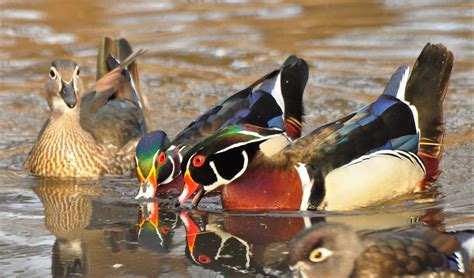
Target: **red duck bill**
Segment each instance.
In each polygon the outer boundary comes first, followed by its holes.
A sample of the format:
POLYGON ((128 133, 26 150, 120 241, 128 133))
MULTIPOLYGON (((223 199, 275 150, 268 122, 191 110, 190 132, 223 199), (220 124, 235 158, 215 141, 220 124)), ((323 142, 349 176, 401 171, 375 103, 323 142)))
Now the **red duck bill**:
POLYGON ((195 182, 190 175, 189 171, 188 169, 185 173, 184 178, 184 182, 185 182, 183 191, 179 197, 178 198, 180 205, 183 205, 185 201, 191 197, 194 192, 197 192, 192 200, 192 207, 193 207, 197 206, 201 199, 204 193, 204 187, 201 185, 195 182))

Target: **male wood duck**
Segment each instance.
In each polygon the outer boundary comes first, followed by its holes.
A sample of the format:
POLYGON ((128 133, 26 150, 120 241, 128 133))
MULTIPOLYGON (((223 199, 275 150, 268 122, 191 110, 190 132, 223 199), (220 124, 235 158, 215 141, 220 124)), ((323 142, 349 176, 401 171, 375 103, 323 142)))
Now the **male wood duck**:
POLYGON ((453 54, 443 46, 427 44, 420 55, 408 81, 408 66, 401 66, 389 81, 384 93, 373 103, 337 121, 321 126, 295 142, 290 143, 281 131, 248 125, 236 125, 225 128, 200 142, 187 152, 183 159, 182 168, 184 175, 185 187, 178 200, 182 204, 196 192, 191 205, 196 206, 205 192, 211 191, 222 186, 222 206, 228 210, 350 210, 375 204, 398 196, 423 190, 425 177, 432 175, 426 171, 433 158, 439 158, 443 136, 442 105, 445 96, 453 62, 453 54))
POLYGON ((177 214, 171 211, 164 210, 160 210, 158 202, 152 202, 145 205, 140 205, 139 218, 136 227, 138 231, 138 243, 145 249, 160 253, 168 253, 171 247, 174 231, 178 225, 179 218, 177 214))
POLYGON ((129 44, 125 39, 113 40, 109 38, 104 38, 99 51, 97 77, 100 78, 90 92, 83 93, 83 84, 79 76, 80 70, 78 65, 70 60, 57 60, 53 61, 49 70, 49 75, 45 85, 48 103, 51 111, 50 116, 40 132, 37 142, 30 152, 24 164, 24 169, 30 173, 39 176, 62 177, 95 177, 105 174, 121 174, 133 168, 133 161, 130 155, 140 136, 146 133, 145 115, 142 109, 144 98, 138 87, 138 72, 135 60, 143 51, 133 53, 129 44))
MULTIPOLYGON (((334 223, 321 223, 304 230, 294 238, 290 244, 289 266, 294 272, 295 277, 402 277, 431 277, 472 277, 469 273, 470 258, 466 249, 471 247, 466 246, 468 242, 462 246, 456 237, 425 227, 409 227, 378 231, 365 231, 357 232, 347 225, 334 223)), ((469 238, 474 239, 471 233, 469 238)))
POLYGON ((247 88, 231 96, 197 118, 182 131, 171 142, 164 131, 154 131, 144 136, 138 144, 136 150, 136 158, 137 172, 140 182, 140 188, 136 198, 151 198, 156 196, 158 186, 162 187, 158 191, 174 188, 178 183, 181 192, 183 183, 180 177, 182 154, 199 141, 211 135, 220 128, 234 124, 248 123, 259 126, 280 128, 286 132, 290 138, 298 138, 301 134, 303 109, 302 104, 303 93, 308 79, 308 66, 305 61, 294 56, 289 56, 281 68, 264 76, 247 88))
POLYGON ((253 276, 260 274, 274 276, 279 276, 287 271, 288 241, 294 237, 304 226, 302 218, 293 217, 271 217, 239 216, 231 215, 227 216, 207 214, 197 216, 199 212, 192 214, 182 211, 180 216, 186 231, 186 242, 185 255, 192 263, 207 269, 220 272, 224 276, 228 276, 248 274, 253 276))

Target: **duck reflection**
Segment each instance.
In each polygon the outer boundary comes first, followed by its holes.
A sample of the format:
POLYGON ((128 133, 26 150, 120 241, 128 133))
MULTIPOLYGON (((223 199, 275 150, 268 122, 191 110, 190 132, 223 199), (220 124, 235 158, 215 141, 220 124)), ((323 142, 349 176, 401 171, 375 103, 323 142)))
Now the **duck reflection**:
POLYGON ((33 190, 37 194, 43 205, 45 210, 45 225, 50 232, 55 235, 56 240, 53 246, 52 265, 52 273, 53 277, 66 277, 80 275, 85 275, 88 273, 89 265, 86 246, 82 238, 83 231, 89 225, 92 212, 91 196, 100 194, 100 189, 96 186, 86 185, 82 185, 71 180, 56 180, 47 179, 40 180, 38 185, 33 190))
POLYGON ((441 211, 434 209, 408 213, 375 213, 371 215, 340 215, 336 214, 326 215, 312 215, 306 218, 300 215, 281 215, 263 216, 247 215, 217 214, 196 211, 188 212, 181 212, 180 217, 185 227, 186 239, 185 255, 189 261, 206 269, 210 269, 223 274, 248 275, 262 274, 267 275, 283 275, 289 271, 288 261, 289 241, 305 228, 310 227, 320 222, 330 222, 345 223, 359 230, 390 228, 406 225, 418 222, 428 223, 421 220, 428 216, 438 218, 441 211))
POLYGON ((205 268, 223 273, 246 274, 253 275, 257 274, 274 275, 282 274, 288 270, 287 262, 288 241, 307 225, 322 221, 320 217, 311 218, 293 217, 286 217, 224 216, 199 212, 188 213, 183 211, 180 216, 186 231, 186 241, 185 256, 193 263, 205 268))
POLYGON ((177 227, 179 223, 178 215, 175 212, 164 209, 160 209, 158 202, 151 202, 140 205, 139 212, 138 222, 137 226, 138 242, 144 249, 159 253, 167 253, 171 247, 174 231, 177 227))

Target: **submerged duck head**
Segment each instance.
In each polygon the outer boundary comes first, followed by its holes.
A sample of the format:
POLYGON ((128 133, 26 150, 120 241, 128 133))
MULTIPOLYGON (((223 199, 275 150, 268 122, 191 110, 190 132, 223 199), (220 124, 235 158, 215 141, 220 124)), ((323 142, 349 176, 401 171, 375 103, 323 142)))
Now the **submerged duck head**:
POLYGON ((145 135, 139 142, 136 148, 135 155, 136 167, 137 173, 140 183, 140 188, 136 198, 154 198, 159 185, 168 181, 174 174, 174 161, 170 157, 170 153, 173 150, 169 150, 170 142, 165 132, 161 131, 154 131, 145 135))
POLYGON ((70 60, 57 60, 53 61, 49 70, 48 78, 45 85, 48 103, 52 112, 61 112, 61 113, 73 110, 77 107, 82 96, 83 86, 82 80, 79 76, 80 72, 79 66, 74 62, 70 60))

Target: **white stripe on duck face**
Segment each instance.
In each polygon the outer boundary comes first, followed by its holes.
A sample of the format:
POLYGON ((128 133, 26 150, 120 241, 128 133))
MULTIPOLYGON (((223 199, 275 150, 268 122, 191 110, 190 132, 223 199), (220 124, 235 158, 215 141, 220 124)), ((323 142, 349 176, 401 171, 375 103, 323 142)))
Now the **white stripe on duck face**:
POLYGON ((242 150, 242 154, 244 161, 242 167, 242 168, 232 179, 228 180, 222 177, 219 173, 213 161, 210 162, 209 165, 213 171, 215 175, 217 180, 212 184, 211 185, 203 186, 206 192, 210 192, 210 191, 214 190, 220 186, 225 185, 230 183, 242 175, 246 170, 248 166, 249 162, 248 156, 246 152, 242 150))
POLYGON ((413 153, 398 150, 394 151, 383 150, 359 158, 330 172, 325 178, 325 188, 326 192, 325 197, 319 209, 334 210, 351 210, 371 205, 392 199, 396 197, 411 193, 417 192, 425 176, 425 169, 420 159, 413 153))

